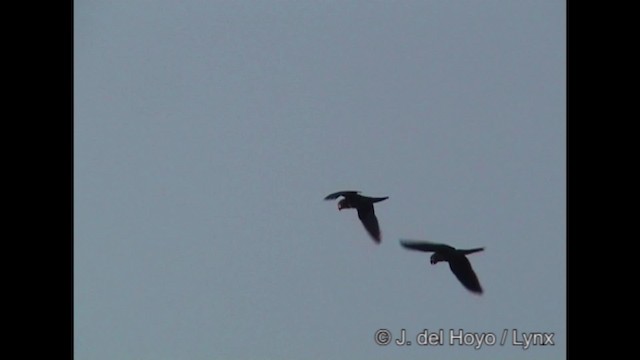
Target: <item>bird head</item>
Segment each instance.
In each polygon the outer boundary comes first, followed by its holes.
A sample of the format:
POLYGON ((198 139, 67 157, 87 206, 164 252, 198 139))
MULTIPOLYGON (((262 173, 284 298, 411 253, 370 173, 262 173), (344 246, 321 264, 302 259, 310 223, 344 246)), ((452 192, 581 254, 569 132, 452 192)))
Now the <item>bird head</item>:
POLYGON ((338 210, 340 211, 344 208, 350 208, 351 206, 347 200, 345 199, 343 199, 338 202, 338 210))
POLYGON ((430 258, 430 263, 433 265, 437 264, 438 262, 445 261, 445 260, 440 253, 434 253, 430 258))

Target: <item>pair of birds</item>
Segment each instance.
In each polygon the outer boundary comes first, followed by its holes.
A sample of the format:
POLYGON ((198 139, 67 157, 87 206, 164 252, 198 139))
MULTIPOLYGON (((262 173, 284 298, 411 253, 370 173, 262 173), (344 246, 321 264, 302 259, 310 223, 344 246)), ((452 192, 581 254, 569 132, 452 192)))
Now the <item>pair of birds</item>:
MULTIPOLYGON (((442 261, 448 262, 451 270, 464 287, 470 291, 477 294, 482 294, 483 291, 477 276, 471 266, 466 256, 473 253, 483 251, 485 248, 463 249, 457 249, 448 245, 424 241, 417 241, 403 239, 399 240, 402 246, 409 249, 433 253, 430 259, 430 263, 434 265, 442 261)), ((361 195, 359 191, 339 191, 326 196, 323 200, 334 200, 339 197, 343 197, 338 203, 338 210, 353 208, 357 210, 358 216, 367 231, 378 245, 381 241, 381 234, 378 221, 375 213, 373 204, 388 199, 388 197, 369 197, 361 195)))

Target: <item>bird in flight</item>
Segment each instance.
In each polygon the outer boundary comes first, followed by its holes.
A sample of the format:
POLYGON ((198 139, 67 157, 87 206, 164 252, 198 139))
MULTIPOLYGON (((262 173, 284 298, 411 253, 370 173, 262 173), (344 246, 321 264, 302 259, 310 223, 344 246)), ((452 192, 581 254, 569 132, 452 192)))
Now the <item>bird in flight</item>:
POLYGON ((465 288, 474 293, 478 294, 482 294, 483 290, 480 284, 477 276, 472 268, 470 263, 466 256, 473 253, 483 251, 485 248, 463 249, 457 249, 448 245, 424 241, 418 241, 402 239, 399 241, 403 247, 413 250, 428 252, 434 252, 430 259, 431 264, 435 265, 439 262, 444 261, 448 262, 451 270, 465 288))
POLYGON ((338 203, 338 210, 349 208, 354 208, 357 210, 358 216, 365 228, 372 238, 378 245, 381 241, 381 234, 378 221, 375 213, 373 204, 388 199, 388 197, 370 197, 359 195, 360 191, 339 191, 326 196, 323 200, 334 200, 341 196, 344 197, 338 203))

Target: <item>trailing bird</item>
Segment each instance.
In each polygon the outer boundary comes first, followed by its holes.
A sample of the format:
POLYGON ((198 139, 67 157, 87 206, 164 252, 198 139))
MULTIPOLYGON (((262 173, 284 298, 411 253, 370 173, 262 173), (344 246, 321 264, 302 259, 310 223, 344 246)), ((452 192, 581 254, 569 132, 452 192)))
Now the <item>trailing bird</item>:
POLYGON ((478 294, 482 294, 483 290, 480 284, 477 276, 472 268, 470 263, 466 256, 473 253, 483 251, 485 248, 463 249, 457 249, 448 245, 424 241, 419 241, 400 239, 400 242, 403 247, 413 250, 428 252, 434 252, 431 256, 430 261, 433 266, 442 261, 448 262, 451 270, 465 288, 474 293, 478 294))
POLYGON ((374 241, 378 244, 381 242, 381 234, 378 221, 375 213, 373 204, 388 199, 388 197, 370 197, 359 195, 360 191, 339 191, 326 196, 323 200, 334 200, 341 196, 344 197, 338 203, 338 210, 341 211, 342 209, 353 208, 357 209, 358 216, 367 231, 374 241))

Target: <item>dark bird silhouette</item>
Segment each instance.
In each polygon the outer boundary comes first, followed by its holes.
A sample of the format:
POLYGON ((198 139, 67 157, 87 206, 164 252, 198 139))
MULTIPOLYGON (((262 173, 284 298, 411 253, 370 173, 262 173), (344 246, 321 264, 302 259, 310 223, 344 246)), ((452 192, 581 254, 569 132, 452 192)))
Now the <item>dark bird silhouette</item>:
POLYGON ((472 292, 481 295, 483 291, 476 274, 472 268, 470 263, 466 257, 466 255, 485 250, 482 248, 477 248, 464 250, 455 248, 448 245, 435 243, 424 241, 417 241, 401 239, 400 242, 403 247, 413 250, 428 252, 434 252, 430 259, 431 264, 435 265, 439 262, 444 261, 448 262, 451 270, 462 284, 466 288, 472 292))
POLYGON ((324 200, 334 200, 341 196, 345 197, 338 202, 338 210, 349 208, 354 208, 357 210, 358 216, 365 228, 372 238, 378 245, 381 241, 381 234, 378 221, 375 213, 373 204, 388 199, 388 197, 380 197, 376 198, 359 195, 360 191, 338 191, 340 192, 333 193, 325 197, 324 200))

